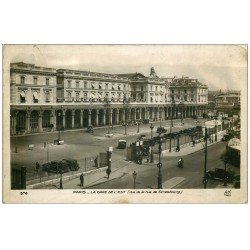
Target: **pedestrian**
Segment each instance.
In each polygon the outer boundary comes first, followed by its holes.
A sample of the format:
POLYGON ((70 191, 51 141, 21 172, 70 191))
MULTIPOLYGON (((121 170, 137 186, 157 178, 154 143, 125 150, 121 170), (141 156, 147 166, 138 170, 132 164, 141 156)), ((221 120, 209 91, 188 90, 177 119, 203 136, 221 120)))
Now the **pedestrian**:
POLYGON ((212 142, 211 137, 209 137, 209 141, 211 145, 212 142))
POLYGON ((111 171, 110 167, 108 167, 106 171, 107 177, 108 175, 107 179, 109 179, 109 178, 111 171))
POLYGON ((84 177, 83 172, 80 176, 80 186, 83 187, 84 185, 84 177))
POLYGON ((40 167, 40 165, 37 161, 36 163, 36 171, 38 174, 40 167))
POLYGON ((180 147, 178 145, 176 148, 176 152, 179 152, 180 151, 180 147))
POLYGON ((94 165, 97 169, 98 165, 98 156, 97 156, 94 161, 94 165))
POLYGON ((193 140, 193 147, 195 147, 195 140, 193 140))

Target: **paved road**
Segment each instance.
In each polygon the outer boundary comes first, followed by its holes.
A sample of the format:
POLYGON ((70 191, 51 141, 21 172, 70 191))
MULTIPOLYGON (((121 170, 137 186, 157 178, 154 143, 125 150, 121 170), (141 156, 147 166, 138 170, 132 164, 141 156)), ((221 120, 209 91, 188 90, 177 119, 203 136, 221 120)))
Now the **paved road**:
MULTIPOLYGON (((137 133, 137 126, 132 126, 127 128, 128 135, 124 136, 124 127, 119 126, 111 130, 114 134, 114 138, 106 138, 105 135, 107 128, 99 128, 95 130, 93 134, 89 134, 84 130, 66 131, 61 133, 61 138, 65 139, 65 145, 57 146, 53 144, 54 139, 57 139, 59 133, 49 133, 33 135, 20 136, 11 138, 11 166, 26 166, 28 170, 34 170, 36 161, 42 164, 52 160, 60 160, 64 158, 68 158, 83 159, 83 158, 97 155, 101 152, 105 152, 109 146, 114 146, 114 152, 112 156, 113 161, 126 158, 126 154, 125 150, 121 151, 115 149, 118 139, 126 139, 128 144, 135 141, 139 134, 144 134, 150 137, 150 124, 145 124, 140 126, 140 133, 137 133), (34 144, 35 146, 33 150, 28 150, 28 144, 34 144), (49 147, 44 149, 44 142, 49 142, 49 147), (15 146, 17 149, 18 153, 15 153, 15 146)), ((195 126, 195 120, 186 118, 184 126, 179 126, 180 120, 175 120, 174 125, 173 132, 186 128, 195 126)), ((162 125, 169 129, 170 121, 162 121, 162 125)), ((154 124, 154 131, 153 136, 156 136, 156 129, 159 125, 159 122, 154 124)), ((203 124, 205 120, 201 119, 200 124, 203 124)))
MULTIPOLYGON (((163 182, 171 179, 175 177, 183 177, 186 179, 173 188, 203 188, 202 180, 204 173, 204 151, 202 150, 189 155, 183 157, 184 161, 184 168, 180 169, 176 167, 177 159, 179 158, 165 156, 162 161, 163 163, 162 172, 163 182)), ((132 174, 134 170, 137 171, 136 188, 157 188, 157 178, 158 170, 155 163, 155 166, 143 165, 137 165, 136 169, 134 166, 124 168, 124 174, 120 177, 102 184, 96 185, 90 188, 97 189, 117 189, 128 188, 132 189, 134 184, 132 174)), ((208 160, 207 171, 216 167, 223 168, 223 163, 220 159, 221 154, 225 151, 225 146, 226 146, 224 142, 220 142, 209 147, 208 148, 208 160)), ((209 181, 207 188, 214 188, 220 183, 216 181, 209 181)), ((233 169, 237 172, 240 169, 233 169)))

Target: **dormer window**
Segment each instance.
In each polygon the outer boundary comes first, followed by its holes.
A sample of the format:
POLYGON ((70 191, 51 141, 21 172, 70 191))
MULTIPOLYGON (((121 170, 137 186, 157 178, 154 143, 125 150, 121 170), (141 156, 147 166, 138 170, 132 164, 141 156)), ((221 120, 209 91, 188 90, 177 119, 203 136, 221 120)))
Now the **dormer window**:
POLYGON ((21 84, 25 84, 25 77, 23 76, 20 77, 21 83, 21 84))
POLYGON ((38 81, 37 77, 34 77, 33 79, 34 85, 37 85, 37 79, 38 81))
POLYGON ((71 88, 71 80, 68 80, 68 88, 71 88))

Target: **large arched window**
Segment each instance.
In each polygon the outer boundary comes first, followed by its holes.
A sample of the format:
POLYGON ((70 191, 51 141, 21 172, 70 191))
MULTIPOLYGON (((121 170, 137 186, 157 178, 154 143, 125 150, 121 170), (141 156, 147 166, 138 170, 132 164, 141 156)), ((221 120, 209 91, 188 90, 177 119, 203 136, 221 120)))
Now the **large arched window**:
POLYGON ((37 129, 38 127, 38 116, 39 118, 38 113, 37 111, 32 111, 30 117, 30 126, 31 130, 37 129))
POLYGON ((50 111, 49 110, 45 110, 43 113, 42 118, 42 127, 44 128, 48 128, 50 125, 50 111))
POLYGON ((18 111, 17 118, 16 131, 19 132, 20 130, 24 130, 26 127, 26 113, 24 111, 20 111, 19 113, 18 111))

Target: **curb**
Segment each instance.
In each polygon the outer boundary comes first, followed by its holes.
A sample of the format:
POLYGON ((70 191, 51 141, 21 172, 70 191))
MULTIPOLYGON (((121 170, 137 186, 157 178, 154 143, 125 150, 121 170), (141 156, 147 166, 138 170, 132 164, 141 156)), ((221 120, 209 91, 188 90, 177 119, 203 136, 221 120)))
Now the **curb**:
MULTIPOLYGON (((29 185, 27 185, 26 189, 34 189, 46 186, 58 184, 60 182, 60 178, 55 178, 57 179, 48 180, 40 183, 40 182, 35 184, 29 185)), ((62 182, 72 180, 78 177, 83 173, 81 172, 75 174, 63 177, 62 178, 62 182)), ((95 170, 91 170, 87 172, 83 172, 84 176, 96 173, 105 171, 107 168, 108 167, 103 167, 95 170)))

